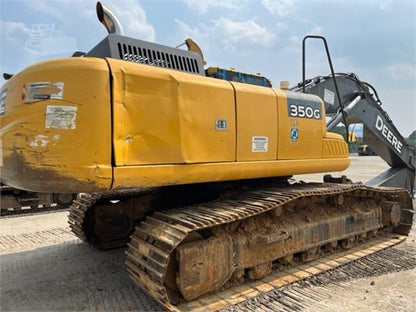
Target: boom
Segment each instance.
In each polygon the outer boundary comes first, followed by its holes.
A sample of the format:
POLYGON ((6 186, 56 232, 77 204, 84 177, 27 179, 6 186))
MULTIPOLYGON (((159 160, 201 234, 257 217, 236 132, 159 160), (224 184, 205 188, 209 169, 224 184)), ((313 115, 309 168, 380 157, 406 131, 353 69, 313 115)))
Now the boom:
POLYGON ((388 115, 381 107, 381 102, 375 89, 369 84, 359 80, 355 74, 351 74, 337 73, 335 77, 338 87, 339 93, 339 97, 335 96, 336 92, 333 76, 319 76, 305 81, 305 85, 299 84, 290 90, 300 92, 303 88, 308 93, 317 95, 324 100, 327 117, 333 117, 326 125, 329 132, 342 121, 342 114, 345 115, 347 124, 354 123, 364 123, 364 140, 368 146, 372 149, 384 160, 392 167, 365 184, 372 186, 387 186, 402 187, 407 189, 412 195, 415 188, 415 177, 416 157, 415 148, 409 145, 397 129, 388 115), (342 101, 339 103, 338 97, 342 101))

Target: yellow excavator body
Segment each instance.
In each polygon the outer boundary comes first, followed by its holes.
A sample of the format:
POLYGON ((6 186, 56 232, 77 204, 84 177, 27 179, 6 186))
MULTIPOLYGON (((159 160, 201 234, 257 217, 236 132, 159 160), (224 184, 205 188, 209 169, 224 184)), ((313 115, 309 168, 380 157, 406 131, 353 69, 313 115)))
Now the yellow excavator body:
POLYGON ((65 58, 40 63, 29 67, 13 77, 3 86, 2 91, 5 95, 4 114, 1 118, 1 137, 3 149, 3 166, 1 170, 2 181, 11 186, 26 190, 44 192, 54 189, 58 192, 67 193, 77 190, 92 191, 110 189, 112 180, 111 151, 111 117, 109 72, 105 60, 92 58, 65 58))
POLYGON ((36 64, 15 75, 1 90, 6 93, 1 132, 3 155, 2 179, 9 185, 22 189, 41 192, 95 192, 113 189, 142 188, 166 185, 272 177, 317 172, 343 171, 349 164, 347 145, 340 136, 326 131, 323 102, 315 96, 206 77, 108 58, 64 58, 36 64), (291 116, 301 106, 300 116, 291 116))

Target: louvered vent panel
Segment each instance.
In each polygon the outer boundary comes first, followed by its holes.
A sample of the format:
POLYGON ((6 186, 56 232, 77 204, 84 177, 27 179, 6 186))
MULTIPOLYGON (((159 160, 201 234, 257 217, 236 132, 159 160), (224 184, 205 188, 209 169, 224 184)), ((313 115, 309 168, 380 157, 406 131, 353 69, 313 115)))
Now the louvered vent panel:
POLYGON ((182 71, 199 74, 199 69, 197 64, 197 60, 194 58, 163 52, 129 45, 127 44, 118 43, 119 58, 128 61, 161 67, 179 70, 182 71))
POLYGON ((110 57, 120 59, 127 61, 176 70, 206 76, 200 55, 196 53, 181 49, 177 49, 162 45, 113 34, 110 34, 85 56, 106 57, 110 57))

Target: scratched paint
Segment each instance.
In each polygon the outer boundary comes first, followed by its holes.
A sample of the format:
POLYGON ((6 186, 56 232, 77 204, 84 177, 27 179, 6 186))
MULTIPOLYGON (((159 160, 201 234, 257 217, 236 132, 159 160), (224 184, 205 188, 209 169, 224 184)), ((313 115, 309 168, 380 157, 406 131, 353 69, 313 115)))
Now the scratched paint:
POLYGON ((45 147, 48 145, 49 141, 48 136, 44 135, 37 135, 33 138, 34 139, 30 141, 29 146, 33 147, 34 148, 41 147, 45 147))
POLYGON ((51 138, 48 137, 50 136, 40 134, 38 135, 37 135, 29 142, 29 146, 33 147, 34 148, 43 147, 47 147, 47 146, 50 142, 52 145, 56 145, 56 144, 60 139, 60 135, 55 135, 51 138))

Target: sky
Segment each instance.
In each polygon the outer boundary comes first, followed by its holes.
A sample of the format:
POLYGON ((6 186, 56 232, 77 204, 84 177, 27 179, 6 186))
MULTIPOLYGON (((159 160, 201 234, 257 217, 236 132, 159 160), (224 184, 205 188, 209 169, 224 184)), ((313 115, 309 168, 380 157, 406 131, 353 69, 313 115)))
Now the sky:
MULTIPOLYGON (((375 88, 387 112, 402 135, 406 137, 416 129, 416 1, 411 0, 233 0, 105 0, 101 2, 117 15, 127 36, 176 47, 190 37, 201 47, 208 66, 232 67, 247 72, 260 73, 271 79, 274 86, 278 87, 281 80, 287 80, 293 86, 302 80, 301 45, 304 36, 311 34, 325 36, 329 45, 335 72, 352 72, 375 88)), ((0 27, 1 37, 0 72, 15 73, 36 62, 50 58, 70 56, 75 50, 87 52, 106 36, 106 30, 97 20, 94 0, 0 0, 0 27), (40 44, 39 36, 49 36, 49 42, 40 44)), ((307 46, 307 59, 306 78, 329 74, 329 69, 321 42, 308 41, 307 46)))

